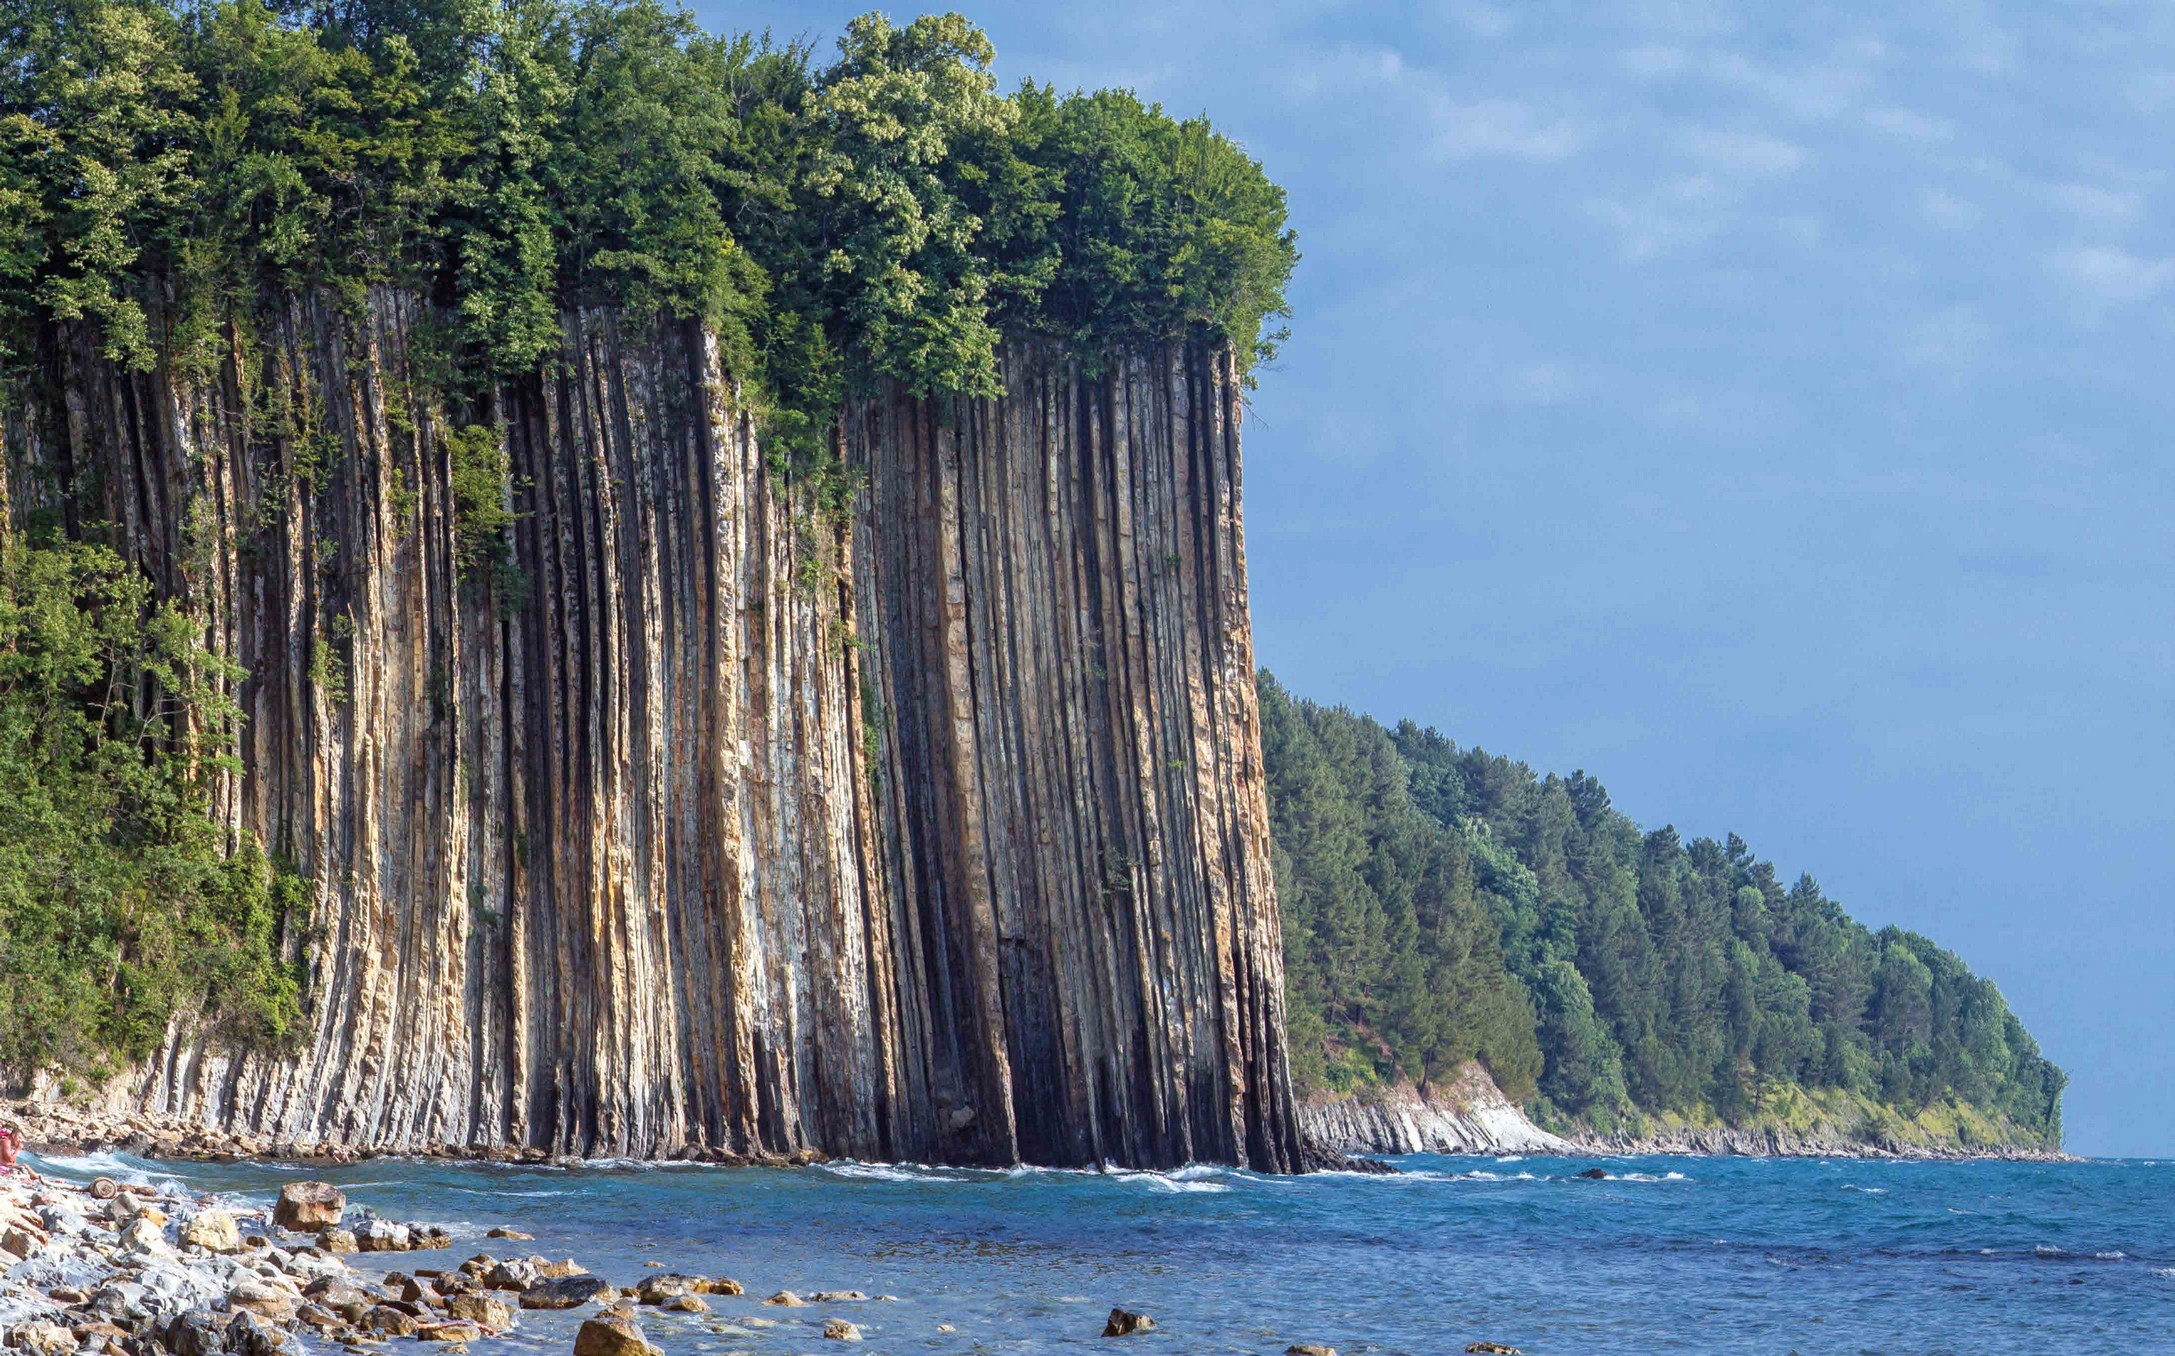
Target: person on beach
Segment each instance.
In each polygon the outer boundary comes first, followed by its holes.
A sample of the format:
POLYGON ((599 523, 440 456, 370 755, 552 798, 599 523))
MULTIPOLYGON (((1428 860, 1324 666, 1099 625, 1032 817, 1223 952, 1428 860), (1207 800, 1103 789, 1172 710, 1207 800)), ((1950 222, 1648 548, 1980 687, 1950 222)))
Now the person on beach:
POLYGON ((17 1160, 23 1146, 22 1134, 12 1126, 0 1127, 0 1174, 13 1174, 19 1171, 27 1176, 35 1176, 27 1166, 18 1166, 17 1160))

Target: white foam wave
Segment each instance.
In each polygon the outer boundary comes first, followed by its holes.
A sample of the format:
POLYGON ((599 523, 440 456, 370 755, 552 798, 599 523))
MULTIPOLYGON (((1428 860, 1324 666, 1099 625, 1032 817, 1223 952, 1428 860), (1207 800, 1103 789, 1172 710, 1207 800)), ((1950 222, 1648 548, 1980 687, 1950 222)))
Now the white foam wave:
POLYGON ((831 1175, 853 1179, 908 1183, 932 1180, 932 1175, 925 1169, 844 1160, 820 1165, 820 1170, 831 1175))
POLYGON ((2159 1267, 2151 1269, 2153 1275, 2167 1279, 2175 1280, 2175 1267, 2159 1267))
POLYGON ((1228 1183, 1181 1175, 1188 1170, 1182 1169, 1172 1173, 1139 1172, 1118 1174, 1115 1180, 1146 1185, 1158 1190, 1176 1193, 1224 1193, 1232 1189, 1228 1183))
POLYGON ((1842 1189, 1848 1191, 1855 1191, 1867 1194, 1886 1194, 1886 1188, 1878 1187, 1869 1187, 1847 1182, 1842 1189))
POLYGON ((2127 1254, 2121 1250, 2106 1250, 2093 1253, 2094 1260, 2111 1261, 2117 1261, 2126 1260, 2127 1254))

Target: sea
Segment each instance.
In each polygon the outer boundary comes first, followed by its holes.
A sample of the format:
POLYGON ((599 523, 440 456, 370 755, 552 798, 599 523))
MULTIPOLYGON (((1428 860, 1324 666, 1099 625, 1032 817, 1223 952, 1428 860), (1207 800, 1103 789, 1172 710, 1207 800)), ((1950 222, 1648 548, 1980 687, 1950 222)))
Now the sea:
MULTIPOLYGON (((669 1353, 1036 1353, 1045 1352, 1284 1353, 1290 1344, 1321 1344, 1347 1356, 1434 1356, 1490 1341, 1531 1353, 2175 1353, 2175 1159, 2033 1163, 1699 1158, 1400 1157, 1401 1176, 1266 1176, 1204 1165, 1172 1171, 977 1170, 852 1163, 783 1170, 605 1162, 573 1169, 383 1159, 348 1167, 176 1163, 98 1154, 34 1162, 65 1177, 104 1173, 183 1184, 242 1208, 265 1208, 283 1181, 315 1175, 344 1187, 352 1207, 453 1228, 452 1250, 351 1258, 366 1269, 447 1266, 473 1254, 570 1256, 617 1285, 660 1270, 735 1277, 748 1291, 700 1316, 643 1312, 649 1341, 669 1353), (1099 1336, 1113 1306, 1151 1314, 1154 1332, 1117 1340, 1099 1336), (759 1300, 782 1290, 868 1295, 785 1309, 759 1300), (821 1336, 827 1318, 854 1322, 864 1343, 849 1348, 821 1336), (492 1225, 533 1233, 533 1244, 484 1237, 492 1225)), ((509 1337, 480 1344, 476 1352, 569 1352, 580 1314, 529 1312, 509 1337)))

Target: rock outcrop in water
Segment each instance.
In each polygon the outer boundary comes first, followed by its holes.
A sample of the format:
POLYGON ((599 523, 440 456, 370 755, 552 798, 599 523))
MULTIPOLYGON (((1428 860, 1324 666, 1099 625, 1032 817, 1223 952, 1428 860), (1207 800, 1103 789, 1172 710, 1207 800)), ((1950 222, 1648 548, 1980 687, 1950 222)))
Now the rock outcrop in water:
POLYGON ((890 391, 849 409, 839 428, 845 461, 865 478, 850 509, 828 513, 771 467, 709 337, 693 325, 636 325, 607 310, 568 314, 559 365, 494 393, 517 517, 498 587, 461 538, 453 468, 460 441, 439 413, 417 342, 430 318, 411 297, 381 291, 356 320, 296 299, 211 381, 117 371, 79 329, 52 335, 49 395, 9 417, 0 500, 11 521, 112 522, 122 544, 245 670, 242 767, 218 807, 312 876, 316 906, 288 939, 310 969, 310 1024, 294 1049, 233 1051, 185 1022, 115 1098, 279 1142, 396 1147, 520 1145, 587 1155, 832 1154, 957 1162, 1299 1163, 1283 1036, 1280 938, 1270 873, 1239 505, 1239 399, 1228 353, 1196 344, 1125 355, 1099 377, 1043 346, 1007 350, 1005 398, 949 408, 890 391))

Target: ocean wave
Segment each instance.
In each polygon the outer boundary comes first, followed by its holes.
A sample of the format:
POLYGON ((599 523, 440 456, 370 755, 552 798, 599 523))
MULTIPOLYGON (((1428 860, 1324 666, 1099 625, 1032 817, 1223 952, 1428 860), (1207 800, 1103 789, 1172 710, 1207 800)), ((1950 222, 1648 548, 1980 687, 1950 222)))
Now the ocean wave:
POLYGON ((1629 1182, 1652 1183, 1689 1180, 1682 1172, 1670 1171, 1660 1175, 1656 1175, 1642 1172, 1631 1172, 1620 1174, 1612 1174, 1608 1180, 1629 1182))
POLYGON ((2175 1280, 2175 1266, 2169 1267, 2159 1267, 2153 1268, 2151 1274, 2162 1278, 2175 1280))
POLYGON ((893 1165, 844 1160, 818 1165, 818 1170, 828 1175, 851 1179, 911 1183, 939 1180, 930 1170, 914 1165, 893 1165))
POLYGON ((2127 1260, 2127 1255, 2124 1251, 2117 1249, 2113 1250, 2096 1251, 2092 1255, 2095 1260, 2106 1261, 2118 1261, 2127 1260))
POLYGON ((1866 1194, 1886 1194, 1887 1189, 1882 1187, 1870 1187, 1852 1183, 1844 1183, 1842 1189, 1848 1191, 1854 1191, 1866 1194))
POLYGON ((2034 1245, 2033 1252, 2036 1257, 2049 1259, 2066 1257, 2072 1255, 2065 1249, 2057 1246, 2046 1244, 2034 1245))
POLYGON ((1180 1169, 1171 1173, 1149 1172, 1132 1172, 1116 1174, 1115 1180, 1128 1183, 1145 1184, 1157 1190, 1175 1193, 1224 1193, 1232 1189, 1227 1182, 1211 1180, 1198 1176, 1187 1176, 1188 1169, 1180 1169))

